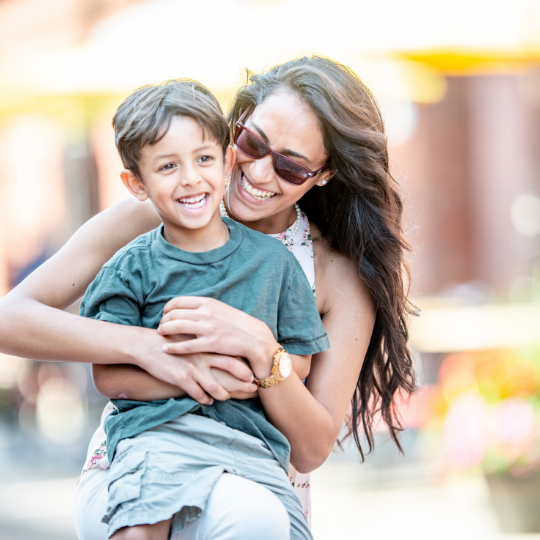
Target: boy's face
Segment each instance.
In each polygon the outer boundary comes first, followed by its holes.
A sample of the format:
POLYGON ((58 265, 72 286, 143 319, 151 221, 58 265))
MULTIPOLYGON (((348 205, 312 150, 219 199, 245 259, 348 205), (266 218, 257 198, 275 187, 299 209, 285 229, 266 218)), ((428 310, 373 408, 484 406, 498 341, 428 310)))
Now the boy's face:
POLYGON ((233 152, 229 148, 224 159, 222 147, 211 139, 204 139, 200 125, 190 117, 174 117, 167 133, 157 144, 145 146, 142 150, 139 167, 143 181, 138 180, 131 171, 123 171, 122 179, 127 188, 140 200, 150 198, 166 227, 195 230, 205 227, 214 220, 220 220, 219 204, 224 195, 225 183, 224 175, 230 172, 234 159, 233 152))

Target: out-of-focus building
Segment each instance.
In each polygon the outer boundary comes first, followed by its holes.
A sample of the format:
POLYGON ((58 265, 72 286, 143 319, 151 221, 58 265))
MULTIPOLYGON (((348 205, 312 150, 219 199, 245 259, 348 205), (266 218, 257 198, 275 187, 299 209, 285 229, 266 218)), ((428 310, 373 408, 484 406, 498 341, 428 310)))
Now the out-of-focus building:
POLYGON ((407 197, 409 221, 417 226, 410 238, 418 251, 412 265, 414 273, 414 290, 424 296, 455 292, 466 300, 483 303, 496 300, 524 300, 538 269, 538 257, 540 253, 540 113, 539 72, 532 70, 526 73, 447 77, 447 93, 439 103, 418 106, 418 118, 415 133, 405 144, 393 149, 393 156, 400 173, 406 171, 407 197))

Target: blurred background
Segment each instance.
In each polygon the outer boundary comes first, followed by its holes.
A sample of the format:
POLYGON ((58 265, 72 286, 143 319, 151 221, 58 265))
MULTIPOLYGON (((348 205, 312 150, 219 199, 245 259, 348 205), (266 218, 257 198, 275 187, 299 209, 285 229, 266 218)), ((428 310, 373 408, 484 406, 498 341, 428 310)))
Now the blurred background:
MULTIPOLYGON (((393 174, 402 187, 406 205, 406 231, 411 246, 412 299, 422 314, 411 322, 412 342, 422 389, 401 409, 407 429, 401 436, 406 455, 399 455, 383 430, 377 434, 377 449, 362 465, 352 445, 346 442, 312 477, 314 534, 317 539, 402 538, 540 538, 540 106, 540 0, 380 0, 373 2, 347 0, 0 0, 0 297, 56 251, 79 226, 96 213, 128 195, 119 179, 120 165, 110 124, 115 107, 137 86, 176 77, 196 78, 215 92, 225 109, 248 68, 256 72, 300 55, 318 53, 350 66, 372 90, 381 104, 389 139, 393 174)), ((105 402, 94 391, 87 366, 37 363, 0 354, 0 540, 75 540, 71 517, 74 485, 105 402)))

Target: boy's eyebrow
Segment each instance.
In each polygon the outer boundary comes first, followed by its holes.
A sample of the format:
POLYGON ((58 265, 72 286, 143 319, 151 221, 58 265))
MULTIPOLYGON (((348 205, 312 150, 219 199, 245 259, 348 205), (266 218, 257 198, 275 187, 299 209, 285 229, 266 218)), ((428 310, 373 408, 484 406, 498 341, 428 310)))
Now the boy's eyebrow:
POLYGON ((204 144, 194 150, 195 152, 209 148, 215 148, 215 144, 209 143, 205 143, 207 144, 204 144))
MULTIPOLYGON (((289 149, 282 149, 280 153, 303 159, 309 164, 311 164, 311 160, 305 156, 299 153, 289 149)), ((269 140, 267 136, 264 132, 258 125, 251 121, 251 124, 259 134, 264 141, 270 146, 269 140)))
POLYGON ((177 155, 176 153, 169 153, 165 154, 162 154, 155 156, 153 160, 154 162, 159 160, 174 157, 178 156, 177 155))
MULTIPOLYGON (((173 152, 173 153, 160 154, 154 157, 153 162, 163 159, 166 159, 174 157, 177 157, 177 154, 173 152)), ((202 150, 204 150, 208 148, 214 148, 216 144, 209 143, 205 143, 199 147, 194 150, 194 152, 198 152, 202 150)))

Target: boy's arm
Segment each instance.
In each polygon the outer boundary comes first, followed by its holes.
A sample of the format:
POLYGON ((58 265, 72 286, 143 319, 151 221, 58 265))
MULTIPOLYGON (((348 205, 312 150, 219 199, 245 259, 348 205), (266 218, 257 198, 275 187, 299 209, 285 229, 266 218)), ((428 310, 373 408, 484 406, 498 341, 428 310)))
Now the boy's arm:
MULTIPOLYGON (((136 366, 126 365, 103 365, 93 364, 92 369, 95 388, 102 396, 112 399, 130 399, 140 401, 148 401, 181 397, 186 395, 185 391, 171 384, 166 383, 153 377, 143 370, 136 366)), ((215 394, 216 399, 224 400, 230 398, 242 400, 257 397, 257 388, 254 384, 240 380, 229 371, 225 371, 208 365, 208 371, 218 384, 225 389, 225 393, 215 394)), ((291 355, 293 369, 300 379, 305 379, 309 373, 311 360, 311 355, 291 355)), ((206 357, 210 363, 212 354, 199 354, 195 355, 186 355, 186 357, 197 356, 199 373, 206 357)), ((231 360, 237 364, 236 369, 245 371, 242 367, 246 364, 239 359, 231 358, 231 360)))

